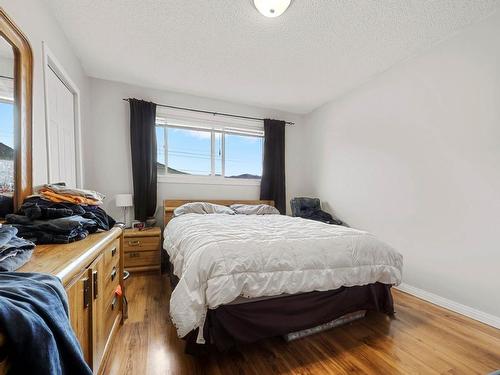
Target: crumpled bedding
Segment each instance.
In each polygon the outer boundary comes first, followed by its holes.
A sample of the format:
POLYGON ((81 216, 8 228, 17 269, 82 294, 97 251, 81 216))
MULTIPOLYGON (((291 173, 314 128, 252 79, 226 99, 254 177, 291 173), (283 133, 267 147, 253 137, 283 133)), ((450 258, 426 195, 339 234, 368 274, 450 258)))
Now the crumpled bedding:
MULTIPOLYGON (((377 282, 396 285, 401 283, 403 256, 368 232, 299 218, 279 215, 248 215, 186 214, 171 220, 164 231, 164 248, 169 254, 174 274, 179 277, 179 282, 171 295, 170 314, 179 337, 183 337, 196 328, 203 327, 207 309, 214 309, 223 304, 228 304, 241 295, 248 298, 331 290, 344 286, 364 285, 377 282)), ((199 334, 197 342, 204 343, 203 335, 199 334)))

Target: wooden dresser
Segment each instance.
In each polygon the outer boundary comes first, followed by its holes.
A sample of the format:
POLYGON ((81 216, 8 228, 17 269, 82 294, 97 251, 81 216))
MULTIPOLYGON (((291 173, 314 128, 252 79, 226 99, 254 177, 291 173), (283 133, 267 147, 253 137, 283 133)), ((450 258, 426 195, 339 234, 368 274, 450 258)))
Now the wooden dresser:
MULTIPOLYGON (((71 324, 81 345, 86 360, 95 374, 99 374, 102 370, 115 334, 122 321, 122 298, 115 293, 119 284, 123 290, 123 237, 122 229, 116 227, 109 231, 91 235, 84 240, 64 245, 43 245, 37 246, 30 261, 17 271, 22 272, 33 272, 48 273, 59 277, 62 281, 68 295, 71 324)), ((0 335, 0 352, 5 352, 8 341, 0 335)), ((8 358, 0 363, 0 374, 6 373, 8 362, 8 358)))
POLYGON ((124 229, 124 266, 126 270, 131 272, 142 271, 160 270, 161 246, 161 228, 157 227, 152 227, 143 230, 129 229, 124 229))

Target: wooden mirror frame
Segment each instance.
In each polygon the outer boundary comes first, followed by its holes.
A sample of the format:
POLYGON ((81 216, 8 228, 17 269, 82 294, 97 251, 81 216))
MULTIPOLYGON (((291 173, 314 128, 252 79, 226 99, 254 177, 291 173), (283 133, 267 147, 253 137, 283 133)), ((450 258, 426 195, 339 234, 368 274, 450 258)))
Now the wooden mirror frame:
POLYGON ((31 47, 28 40, 25 36, 0 6, 0 35, 13 47, 14 59, 14 169, 14 188, 13 207, 15 211, 19 208, 26 197, 32 194, 32 97, 33 75, 33 56, 31 47))

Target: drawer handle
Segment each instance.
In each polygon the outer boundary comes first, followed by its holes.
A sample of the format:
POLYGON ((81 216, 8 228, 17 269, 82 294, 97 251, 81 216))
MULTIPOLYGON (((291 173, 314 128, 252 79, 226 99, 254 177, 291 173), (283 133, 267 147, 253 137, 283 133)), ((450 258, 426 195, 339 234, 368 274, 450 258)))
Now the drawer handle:
POLYGON ((115 307, 117 300, 116 295, 113 299, 113 300, 111 304, 111 309, 114 310, 115 308, 115 307))
POLYGON ((97 299, 98 297, 98 271, 93 271, 92 275, 93 277, 93 283, 94 299, 97 299))
POLYGON ((115 278, 117 273, 116 268, 117 267, 113 267, 113 269, 111 273, 111 279, 113 282, 115 278))
POLYGON ((138 252, 131 252, 133 253, 129 253, 129 257, 131 258, 140 257, 140 253, 138 252))
POLYGON ((111 250, 111 254, 113 258, 116 254, 117 248, 115 247, 111 250))
POLYGON ((90 285, 89 278, 85 278, 83 281, 83 302, 84 308, 87 308, 89 306, 90 300, 90 289, 91 291, 90 285))
POLYGON ((134 240, 136 241, 128 241, 128 245, 131 246, 135 247, 136 246, 140 246, 141 242, 138 240, 134 240))

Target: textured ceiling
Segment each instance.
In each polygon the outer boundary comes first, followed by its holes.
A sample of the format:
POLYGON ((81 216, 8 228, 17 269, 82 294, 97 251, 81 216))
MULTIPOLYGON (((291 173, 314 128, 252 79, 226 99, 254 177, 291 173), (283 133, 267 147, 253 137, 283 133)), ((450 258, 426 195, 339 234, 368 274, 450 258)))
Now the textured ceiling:
POLYGON ((299 113, 305 113, 361 84, 374 75, 405 59, 414 56, 468 25, 489 15, 500 6, 500 0, 294 0, 288 11, 279 18, 265 18, 256 11, 250 0, 46 0, 75 49, 86 71, 90 76, 223 99, 299 113))

